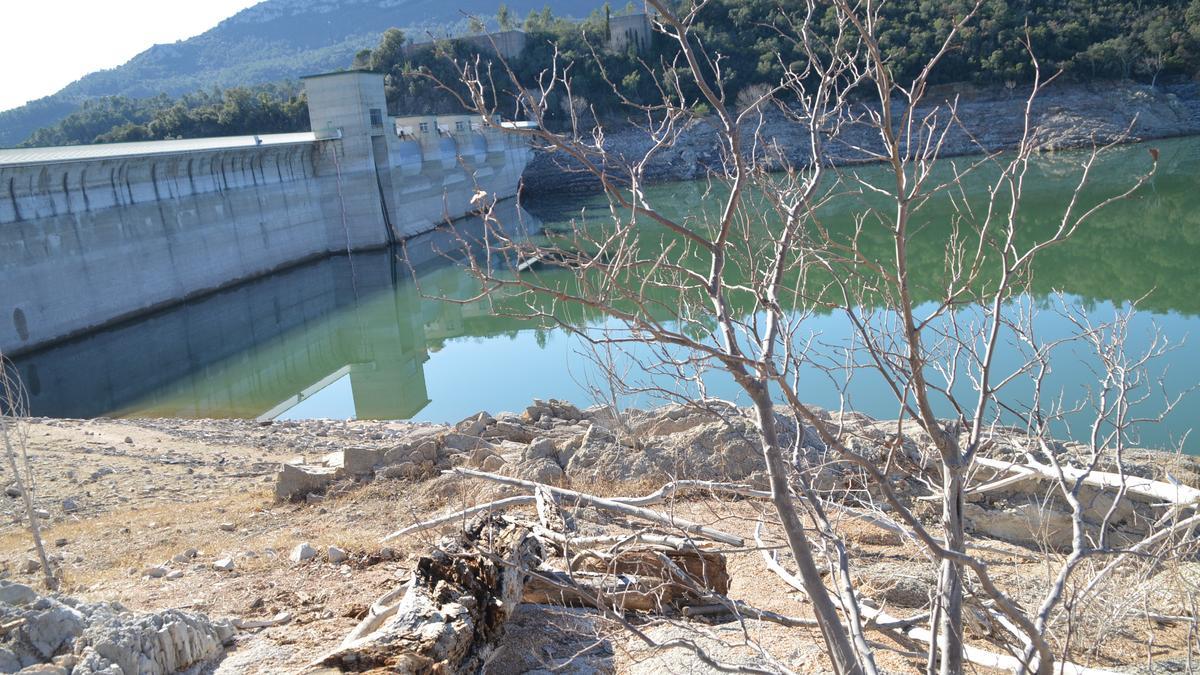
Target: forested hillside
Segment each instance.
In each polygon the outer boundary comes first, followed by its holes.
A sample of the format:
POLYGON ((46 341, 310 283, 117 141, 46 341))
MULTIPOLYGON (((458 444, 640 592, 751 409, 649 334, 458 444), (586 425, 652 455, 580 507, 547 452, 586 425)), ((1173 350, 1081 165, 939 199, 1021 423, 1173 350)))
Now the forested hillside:
MULTIPOLYGON (((1032 79, 1034 70, 1024 42, 1027 35, 1046 77, 1061 69, 1065 80, 1090 81, 1133 79, 1145 82, 1194 77, 1200 72, 1200 0, 1134 0, 1099 2, 1083 0, 986 0, 963 34, 963 47, 946 55, 931 79, 932 83, 964 82, 996 86, 1015 86, 1032 79)), ((582 23, 562 20, 544 12, 527 17, 528 47, 512 65, 527 87, 532 85, 554 56, 550 43, 557 43, 559 66, 570 65, 574 92, 602 116, 618 111, 622 103, 609 82, 617 84, 621 94, 648 104, 661 95, 645 67, 648 63, 660 79, 676 61, 676 45, 657 34, 647 53, 609 53, 604 56, 604 74, 594 61, 592 47, 602 43, 606 30, 604 14, 595 14, 582 23)), ((801 48, 781 37, 785 27, 803 15, 805 3, 792 0, 712 0, 702 12, 698 36, 710 53, 722 55, 721 70, 731 97, 754 85, 777 83, 784 69, 802 70, 804 66, 801 48)), ((883 5, 882 43, 899 79, 912 78, 944 40, 948 28, 975 4, 968 1, 894 0, 883 5)), ((458 103, 426 78, 405 76, 423 68, 445 83, 455 76, 445 56, 431 50, 406 55, 396 48, 397 34, 386 35, 370 58, 360 57, 359 64, 388 74, 388 97, 394 110, 416 112, 453 110, 458 103)), ((818 16, 818 30, 834 25, 830 3, 817 3, 827 9, 818 16)), ((461 44, 452 47, 461 57, 470 47, 461 44)))
MULTIPOLYGON (((198 36, 177 43, 153 46, 120 67, 90 74, 53 95, 0 114, 0 148, 19 144, 40 128, 49 126, 80 109, 85 101, 101 97, 153 98, 162 93, 174 97, 199 91, 295 80, 298 76, 347 67, 357 50, 376 44, 384 30, 392 26, 403 28, 411 35, 443 35, 465 31, 467 14, 495 15, 497 0, 265 0, 198 36)), ((585 17, 603 0, 551 0, 556 14, 585 17)), ((542 8, 546 0, 508 0, 513 11, 522 13, 542 8)))
MULTIPOLYGON (((467 30, 467 25, 445 26, 465 19, 448 8, 453 4, 486 19, 489 25, 522 28, 528 33, 527 49, 511 64, 527 86, 553 59, 552 43, 558 44, 560 64, 571 64, 575 90, 602 116, 617 113, 621 104, 591 55, 607 30, 605 13, 588 0, 559 0, 535 10, 538 0, 511 2, 497 19, 497 0, 457 0, 452 4, 431 0, 268 0, 195 39, 168 47, 155 47, 119 69, 89 76, 64 92, 121 91, 126 98, 95 102, 29 139, 26 144, 84 143, 203 134, 293 130, 305 127, 303 104, 291 86, 261 88, 256 91, 132 100, 156 87, 168 93, 206 88, 243 82, 270 82, 308 71, 363 67, 387 74, 389 106, 395 114, 454 111, 458 102, 416 72, 423 71, 449 82, 455 78, 446 55, 466 56, 475 48, 461 42, 413 51, 402 49, 405 42, 427 40, 431 30, 404 22, 419 16, 426 28, 439 19, 446 22, 436 33, 467 30), (213 112, 231 104, 240 112, 221 115, 213 112), (204 63, 204 69, 188 71, 184 63, 204 63), (408 30, 382 30, 408 24, 408 30)), ((1200 0, 986 0, 964 34, 964 46, 945 57, 932 81, 1016 86, 1032 77, 1032 64, 1023 44, 1027 32, 1045 75, 1061 69, 1065 79, 1079 81, 1134 79, 1145 82, 1196 77, 1200 70, 1200 0)), ((802 53, 774 30, 805 5, 797 0, 713 0, 703 11, 698 38, 723 57, 722 68, 731 96, 754 86, 778 81, 784 68, 802 68, 802 53)), ((940 44, 949 25, 973 4, 966 1, 894 0, 886 4, 883 43, 899 77, 909 76, 940 44)), ((649 102, 659 94, 646 65, 661 77, 676 56, 671 42, 657 36, 646 50, 604 54, 607 76, 628 97, 649 102)), ((70 112, 55 99, 25 106, 29 113, 51 121, 70 112)), ((0 145, 14 143, 14 126, 7 123, 16 112, 0 114, 0 145)), ((612 15, 638 10, 636 5, 610 9, 612 15)), ((832 25, 831 16, 820 16, 819 24, 832 25)))

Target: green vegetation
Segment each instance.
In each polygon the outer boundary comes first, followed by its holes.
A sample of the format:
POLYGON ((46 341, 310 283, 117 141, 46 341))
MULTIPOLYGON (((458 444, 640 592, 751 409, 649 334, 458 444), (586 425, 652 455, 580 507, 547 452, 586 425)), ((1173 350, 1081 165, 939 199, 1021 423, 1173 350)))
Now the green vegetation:
MULTIPOLYGON (((1200 0, 987 0, 963 35, 963 46, 943 60, 933 81, 1015 86, 1032 78, 1032 66, 1022 43, 1026 28, 1045 74, 1062 69, 1067 80, 1084 81, 1130 78, 1145 82, 1200 75, 1200 0)), ((576 94, 601 118, 622 113, 622 105, 610 82, 631 99, 649 103, 659 96, 653 77, 688 79, 686 69, 676 66, 676 46, 659 34, 640 53, 632 47, 618 52, 604 50, 613 17, 638 11, 633 2, 615 11, 606 4, 581 21, 559 17, 555 9, 576 12, 588 2, 563 0, 528 12, 523 22, 512 5, 498 4, 495 16, 457 21, 459 31, 517 27, 527 32, 526 48, 511 64, 524 85, 532 87, 551 62, 557 44, 559 66, 570 66, 576 94), (602 53, 603 72, 592 53, 602 53)), ((93 99, 55 125, 38 130, 23 145, 65 144, 303 130, 307 123, 303 100, 291 85, 190 94, 176 100, 164 95, 148 98, 122 96, 93 99)), ((795 0, 715 0, 702 12, 697 35, 711 53, 722 55, 722 70, 730 96, 777 81, 785 68, 802 68, 802 54, 773 28, 785 24, 791 12, 803 11, 804 4, 795 0)), ((362 38, 340 43, 338 65, 386 73, 389 107, 396 115, 459 112, 459 101, 432 81, 457 82, 456 72, 447 57, 468 58, 482 50, 468 42, 444 41, 413 48, 405 43, 428 32, 385 30, 374 49, 362 49, 362 38)), ((938 47, 949 26, 972 4, 966 1, 895 0, 885 5, 887 21, 880 38, 901 77, 906 77, 938 47)), ((195 40, 169 47, 183 54, 222 45, 220 63, 232 63, 243 56, 235 43, 253 38, 252 25, 232 20, 195 40)), ((276 64, 265 70, 241 69, 269 79, 291 66, 314 63, 293 47, 283 47, 283 25, 268 24, 272 48, 258 43, 251 62, 276 64)), ((137 72, 150 79, 183 67, 181 59, 165 57, 166 47, 152 49, 131 62, 117 90, 144 91, 144 83, 133 88, 125 76, 137 72)), ((60 118, 76 106, 49 98, 20 109, 44 119, 60 118)), ((310 26, 303 31, 287 33, 317 53, 319 37, 310 26)), ((338 20, 382 21, 378 12, 361 8, 338 20)), ((550 109, 549 121, 568 119, 570 112, 563 103, 550 109)), ((88 76, 112 81, 118 70, 88 76)), ((11 113, 0 113, 0 146, 6 119, 11 113)), ((174 89, 186 80, 172 79, 174 89)))
POLYGON ((238 135, 253 133, 276 133, 306 130, 308 123, 306 98, 296 85, 268 85, 252 88, 240 87, 188 95, 175 99, 163 95, 148 99, 134 99, 123 97, 108 97, 90 101, 58 123, 35 132, 23 146, 65 145, 238 135))
MULTIPOLYGON (((1085 0, 987 0, 963 34, 963 45, 943 59, 932 83, 967 82, 984 85, 1013 86, 1031 80, 1034 70, 1023 43, 1026 31, 1045 76, 1061 69, 1066 79, 1077 81, 1132 79, 1154 83, 1162 77, 1193 77, 1200 73, 1200 0, 1089 1, 1085 0)), ((527 47, 511 64, 525 86, 531 86, 550 63, 557 43, 560 66, 570 66, 575 89, 601 117, 619 112, 621 104, 610 82, 624 95, 641 102, 652 102, 660 95, 645 64, 650 64, 654 76, 688 75, 676 65, 676 46, 659 34, 642 54, 632 50, 603 53, 605 74, 596 63, 592 51, 601 51, 609 31, 610 11, 607 4, 581 22, 559 19, 549 6, 529 13, 522 26, 528 34, 527 47)), ((788 24, 790 14, 804 11, 804 4, 793 0, 715 0, 702 11, 697 36, 710 53, 722 55, 722 71, 730 95, 759 85, 777 82, 784 69, 803 68, 802 51, 775 30, 788 24)), ((454 98, 414 73, 421 72, 448 83, 456 78, 445 56, 465 57, 480 50, 465 44, 444 44, 406 52, 398 47, 404 34, 391 30, 374 51, 363 50, 355 64, 388 74, 388 100, 393 110, 405 113, 448 112, 458 107, 454 98)), ((896 0, 885 5, 886 22, 880 38, 901 79, 910 78, 940 45, 949 28, 973 3, 961 1, 896 0)), ((511 10, 502 5, 496 24, 512 25, 511 10)), ((632 4, 611 17, 635 10, 632 4)), ((834 25, 831 13, 822 23, 834 25)), ((551 110, 564 118, 568 112, 551 110)))

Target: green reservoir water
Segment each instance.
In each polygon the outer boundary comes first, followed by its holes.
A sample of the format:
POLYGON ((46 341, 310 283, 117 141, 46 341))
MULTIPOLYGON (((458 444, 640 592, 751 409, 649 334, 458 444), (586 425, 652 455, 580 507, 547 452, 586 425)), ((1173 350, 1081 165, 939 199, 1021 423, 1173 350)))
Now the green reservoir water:
MULTIPOLYGON (((484 305, 446 303, 431 297, 470 297, 475 285, 455 263, 454 238, 436 232, 409 243, 419 285, 396 251, 381 251, 335 257, 292 269, 28 355, 16 361, 36 416, 136 416, 412 419, 451 423, 478 411, 520 410, 534 398, 562 398, 589 405, 594 386, 604 384, 580 340, 565 332, 491 314, 484 305)), ((1137 301, 1139 310, 1130 328, 1129 349, 1146 349, 1156 332, 1180 346, 1155 363, 1152 373, 1163 378, 1168 393, 1179 393, 1200 382, 1200 351, 1188 340, 1200 334, 1200 137, 1156 142, 1161 158, 1159 174, 1134 197, 1107 208, 1066 244, 1045 252, 1033 274, 1031 295, 1015 300, 1011 308, 1053 308, 1060 292, 1070 306, 1099 322, 1137 301)), ((1056 227, 1064 197, 1078 180, 1078 155, 1061 154, 1044 157, 1027 183, 1022 229, 1032 237, 1056 227)), ((911 249, 918 297, 936 298, 949 211, 931 206, 911 249)), ((1068 400, 1082 399, 1095 387, 1094 363, 1080 346, 1057 352, 1046 388, 1068 400)), ((1095 170, 1090 196, 1119 192, 1149 162, 1146 147, 1133 146, 1110 151, 1095 170)), ((1200 412, 1200 397, 1187 395, 1163 423, 1142 429, 1140 442, 1150 446, 1168 446, 1188 437, 1200 412)), ((541 220, 523 214, 526 226, 554 228, 581 214, 606 212, 604 200, 592 196, 531 205, 541 220)), ((681 214, 714 207, 701 184, 677 183, 650 188, 650 199, 681 214)), ((850 390, 850 406, 875 417, 896 417, 897 406, 877 380, 857 375, 850 390)), ((816 314, 804 326, 819 345, 844 342, 849 331, 843 316, 816 314)), ((837 406, 837 391, 827 380, 814 376, 803 393, 814 405, 837 406)), ((1069 323, 1055 312, 1041 311, 1034 322, 1043 340, 1069 333, 1069 323)), ((706 381, 710 393, 746 403, 731 381, 714 375, 706 381)), ((825 215, 831 230, 853 228, 855 208, 825 215)), ((1161 409, 1162 397, 1155 392, 1138 409, 1150 415, 1161 409)), ((1082 439, 1087 431, 1078 423, 1059 432, 1082 439)), ((603 326, 596 317, 572 316, 572 320, 603 326)), ((1200 453, 1200 442, 1187 438, 1187 451, 1200 453)))

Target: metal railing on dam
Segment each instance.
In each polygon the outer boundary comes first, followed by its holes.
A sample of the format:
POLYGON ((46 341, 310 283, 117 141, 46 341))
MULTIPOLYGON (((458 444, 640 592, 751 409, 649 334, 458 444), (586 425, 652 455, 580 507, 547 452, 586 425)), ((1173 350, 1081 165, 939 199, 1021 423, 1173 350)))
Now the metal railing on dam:
POLYGON ((453 118, 448 131, 435 118, 427 137, 406 137, 384 126, 382 77, 371 73, 346 72, 306 79, 313 132, 60 148, 0 150, 0 352, 10 355, 28 351, 120 320, 322 256, 384 246, 472 213, 471 196, 479 189, 499 198, 515 195, 530 149, 507 135, 453 118))

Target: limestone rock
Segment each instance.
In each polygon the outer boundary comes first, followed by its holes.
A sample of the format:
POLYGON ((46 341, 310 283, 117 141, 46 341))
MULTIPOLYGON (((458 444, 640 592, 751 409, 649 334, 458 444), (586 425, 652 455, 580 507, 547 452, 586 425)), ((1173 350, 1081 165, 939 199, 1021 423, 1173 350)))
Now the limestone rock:
POLYGON ((213 569, 220 571, 232 571, 236 565, 231 557, 226 557, 217 560, 212 563, 213 569))
POLYGON ((538 459, 526 460, 516 464, 511 474, 515 477, 540 483, 559 484, 563 482, 565 474, 560 465, 552 459, 543 457, 538 459))
POLYGON ((59 649, 82 634, 85 624, 84 616, 76 609, 49 597, 40 597, 19 615, 25 619, 25 624, 21 630, 21 636, 33 649, 41 659, 48 660, 58 653, 59 649))
POLYGON ((481 412, 464 419, 455 426, 455 430, 461 433, 471 436, 479 436, 491 424, 496 420, 487 412, 481 412))
POLYGON ((38 593, 29 586, 17 583, 12 583, 0 580, 0 604, 14 606, 24 606, 36 601, 38 597, 38 593))
POLYGON ((371 474, 383 457, 383 451, 364 447, 350 447, 343 450, 342 457, 342 467, 349 474, 353 476, 359 476, 371 474))
POLYGON ((51 663, 46 663, 29 666, 19 671, 17 675, 70 675, 70 672, 65 667, 51 663))
POLYGON ((443 440, 443 446, 449 450, 453 450, 461 452, 470 452, 485 449, 494 451, 494 445, 490 442, 479 437, 455 432, 447 433, 443 440))
POLYGON ((277 500, 288 501, 302 498, 309 493, 320 493, 327 489, 342 473, 342 469, 335 467, 328 467, 305 465, 284 464, 276 476, 275 495, 277 500))
POLYGON ((317 553, 316 549, 312 547, 309 543, 305 542, 296 546, 290 553, 289 558, 293 562, 297 563, 306 561, 316 557, 317 553))
POLYGON ((510 441, 522 443, 529 443, 535 438, 535 431, 524 426, 515 421, 500 420, 488 428, 483 432, 482 437, 489 440, 497 441, 510 441))
POLYGON ((159 565, 149 567, 145 570, 144 575, 150 578, 161 578, 166 576, 171 570, 165 566, 159 565))
POLYGON ((21 662, 14 652, 4 647, 0 647, 0 673, 12 673, 21 670, 21 662))
POLYGON ((545 458, 556 458, 558 455, 558 449, 554 441, 548 438, 542 437, 531 442, 525 450, 524 455, 524 460, 533 460, 545 458))
POLYGON ((964 504, 965 523, 968 530, 1012 543, 1033 547, 1047 546, 1056 550, 1070 549, 1072 537, 1072 519, 1070 514, 1042 504, 1031 502, 1007 508, 986 509, 976 504, 964 504))
POLYGON ((501 456, 492 454, 494 455, 488 455, 481 464, 481 468, 485 471, 492 472, 497 472, 505 466, 506 462, 501 456))
POLYGON ((348 559, 348 555, 346 551, 336 546, 330 546, 327 550, 327 557, 329 562, 335 564, 340 563, 348 559))

